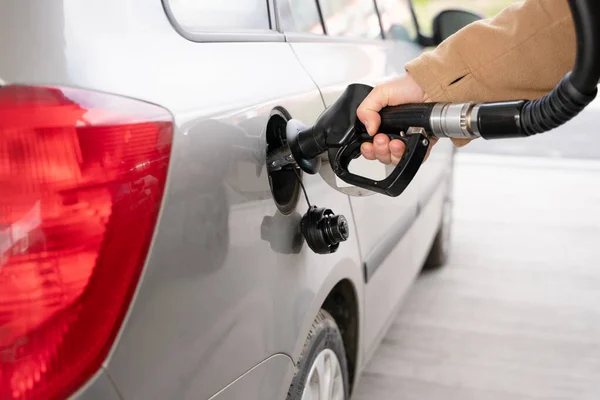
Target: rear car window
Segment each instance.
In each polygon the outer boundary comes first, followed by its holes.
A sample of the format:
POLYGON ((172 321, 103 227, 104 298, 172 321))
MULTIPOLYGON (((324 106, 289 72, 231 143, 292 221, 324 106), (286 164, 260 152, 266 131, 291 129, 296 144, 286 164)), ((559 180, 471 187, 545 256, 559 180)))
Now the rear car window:
POLYGON ((316 0, 279 0, 277 4, 280 23, 284 31, 289 32, 300 32, 318 34, 322 34, 324 33, 319 14, 316 0))
POLYGON ((378 17, 373 0, 320 0, 319 2, 323 16, 327 33, 330 36, 343 36, 367 38, 372 39, 381 38, 381 31, 378 17))
POLYGON ((172 16, 179 25, 185 30, 189 32, 212 31, 221 32, 262 30, 261 31, 270 29, 267 0, 237 0, 233 1, 197 0, 164 0, 170 9, 172 16))

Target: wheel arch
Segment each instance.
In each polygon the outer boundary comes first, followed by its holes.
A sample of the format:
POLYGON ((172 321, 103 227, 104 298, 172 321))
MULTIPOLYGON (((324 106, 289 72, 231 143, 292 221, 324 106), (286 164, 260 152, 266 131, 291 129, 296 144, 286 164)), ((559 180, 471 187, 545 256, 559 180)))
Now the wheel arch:
POLYGON ((332 316, 339 328, 343 339, 348 369, 349 387, 351 393, 355 379, 356 373, 358 370, 357 365, 359 350, 359 333, 360 321, 358 296, 354 284, 348 279, 341 279, 332 289, 327 296, 321 307, 325 310, 332 316))
POLYGON ((364 347, 362 334, 363 330, 363 317, 364 306, 363 296, 364 282, 362 272, 359 264, 354 268, 343 267, 338 264, 321 284, 319 290, 315 294, 298 332, 297 342, 291 356, 295 365, 299 362, 302 350, 313 322, 320 309, 324 309, 332 315, 342 334, 349 372, 349 384, 351 392, 361 367, 364 347))

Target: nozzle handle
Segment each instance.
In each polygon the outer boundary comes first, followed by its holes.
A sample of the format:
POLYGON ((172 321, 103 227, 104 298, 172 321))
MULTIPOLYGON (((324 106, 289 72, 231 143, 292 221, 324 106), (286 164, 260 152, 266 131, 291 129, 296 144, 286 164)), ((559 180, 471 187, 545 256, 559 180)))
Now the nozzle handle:
POLYGON ((332 149, 329 150, 329 159, 335 173, 338 177, 347 183, 379 193, 394 197, 399 196, 408 186, 418 171, 428 150, 429 140, 422 135, 413 135, 409 137, 400 139, 406 144, 406 149, 400 161, 388 177, 379 181, 355 174, 349 171, 349 163, 361 153, 359 149, 360 143, 356 141, 340 148, 332 149))
POLYGON ((381 124, 379 128, 379 133, 396 134, 400 132, 406 132, 410 127, 423 128, 429 133, 431 130, 430 118, 434 107, 436 103, 412 103, 385 107, 379 112, 381 119, 381 124))

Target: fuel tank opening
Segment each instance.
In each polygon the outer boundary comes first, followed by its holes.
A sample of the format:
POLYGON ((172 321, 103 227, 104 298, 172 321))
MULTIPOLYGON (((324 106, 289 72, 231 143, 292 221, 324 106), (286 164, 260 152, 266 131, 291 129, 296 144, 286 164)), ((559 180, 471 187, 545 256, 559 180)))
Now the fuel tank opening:
MULTIPOLYGON (((302 178, 302 172, 295 163, 293 163, 274 170, 267 165, 269 183, 274 200, 280 212, 286 215, 291 213, 297 204, 300 192, 300 184, 298 180, 297 173, 302 178)), ((290 117, 284 110, 278 108, 273 110, 266 129, 267 152, 267 156, 280 152, 286 151, 287 147, 286 130, 286 125, 290 117)))

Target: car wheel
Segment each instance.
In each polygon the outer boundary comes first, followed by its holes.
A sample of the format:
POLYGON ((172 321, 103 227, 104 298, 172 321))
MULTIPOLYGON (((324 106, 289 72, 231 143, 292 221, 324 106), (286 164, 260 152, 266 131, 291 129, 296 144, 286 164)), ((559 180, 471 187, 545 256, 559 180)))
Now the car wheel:
POLYGON ((424 269, 428 270, 442 267, 447 261, 449 256, 451 235, 452 219, 452 178, 450 178, 448 182, 449 187, 446 198, 444 199, 442 215, 439 228, 434 239, 434 242, 425 262, 424 269))
POLYGON ((340 331, 335 321, 327 311, 320 310, 312 326, 297 365, 297 370, 287 395, 287 400, 349 400, 349 393, 348 372, 343 341, 340 331))

